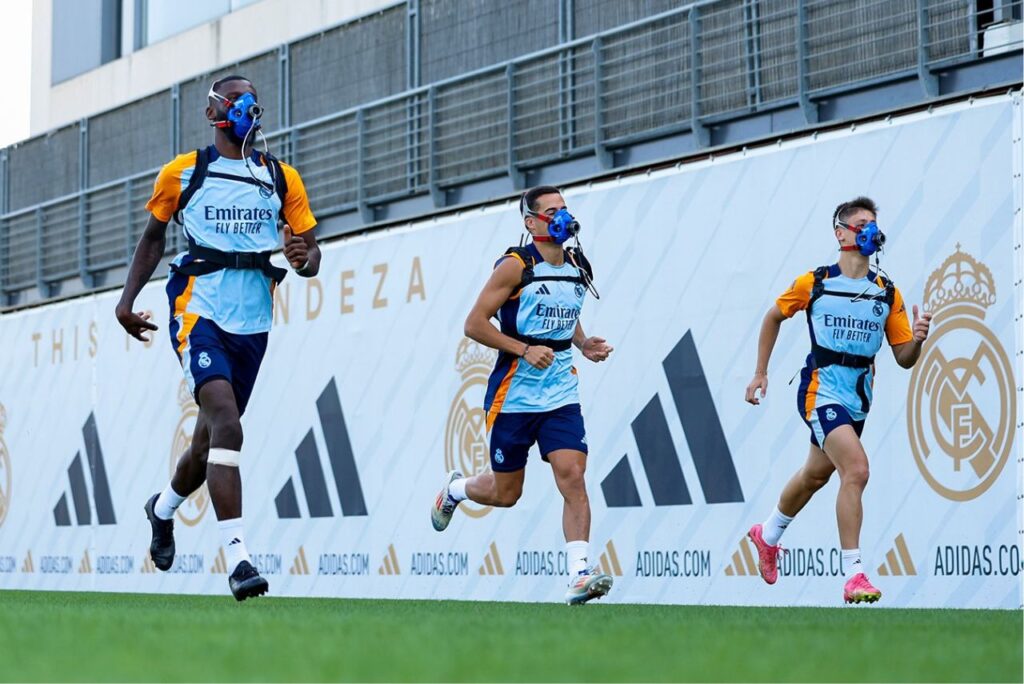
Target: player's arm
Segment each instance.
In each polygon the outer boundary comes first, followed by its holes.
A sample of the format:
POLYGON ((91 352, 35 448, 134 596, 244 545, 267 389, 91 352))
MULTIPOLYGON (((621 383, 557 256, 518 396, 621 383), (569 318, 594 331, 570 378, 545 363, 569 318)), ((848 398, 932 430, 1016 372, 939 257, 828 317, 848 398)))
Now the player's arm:
POLYGON ((312 229, 296 236, 289 225, 285 224, 283 229, 284 233, 284 244, 283 253, 297 274, 303 277, 312 277, 318 274, 321 261, 321 252, 312 229))
POLYGON ((164 253, 166 242, 166 232, 168 221, 159 219, 156 215, 151 214, 145 229, 136 247, 120 299, 115 308, 115 314, 119 322, 132 337, 142 341, 149 341, 143 334, 146 330, 157 330, 158 326, 149 321, 150 314, 132 311, 135 299, 152 276, 164 253))
POLYGON ((782 322, 787 318, 776 303, 766 313, 763 319, 758 340, 758 347, 757 360, 754 373, 754 377, 746 389, 745 400, 754 405, 759 405, 758 390, 761 398, 766 395, 768 380, 767 372, 769 361, 777 339, 782 322))
POLYGON ((614 348, 607 344, 605 339, 598 337, 587 337, 582 327, 581 322, 577 321, 572 343, 580 350, 584 357, 594 362, 600 362, 606 360, 614 348))
POLYGON ((912 326, 908 325, 905 304, 900 291, 896 288, 890 314, 886 322, 885 329, 887 338, 891 346, 895 360, 902 367, 908 369, 915 365, 920 355, 923 342, 928 336, 932 314, 928 312, 920 313, 917 305, 912 306, 913 322, 912 326))
POLYGON ((554 360, 554 351, 547 346, 530 345, 504 334, 492 324, 490 319, 496 315, 498 310, 510 297, 513 291, 521 282, 523 266, 519 260, 512 258, 504 258, 492 273, 467 317, 464 326, 464 332, 466 336, 484 345, 512 355, 524 358, 531 365, 540 369, 548 368, 554 360))
POLYGON ((795 279, 790 287, 778 297, 774 305, 766 313, 763 319, 758 341, 758 355, 753 379, 746 389, 745 400, 754 405, 759 405, 758 390, 762 399, 766 394, 768 381, 767 376, 769 360, 775 345, 782 322, 802 310, 806 310, 809 305, 814 281, 813 272, 808 272, 795 279))
POLYGON ((303 277, 312 277, 318 274, 321 262, 321 252, 315 237, 314 229, 317 222, 311 210, 305 187, 300 175, 292 166, 281 163, 281 169, 284 174, 287 190, 282 208, 283 224, 283 254, 297 274, 303 277))

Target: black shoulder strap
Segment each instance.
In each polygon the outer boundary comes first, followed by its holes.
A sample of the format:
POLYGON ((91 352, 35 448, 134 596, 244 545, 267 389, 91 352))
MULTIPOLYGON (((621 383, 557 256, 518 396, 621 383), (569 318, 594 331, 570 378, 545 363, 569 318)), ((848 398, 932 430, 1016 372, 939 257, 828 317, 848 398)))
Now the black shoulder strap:
POLYGON ((815 269, 813 273, 814 279, 810 298, 807 309, 809 314, 815 301, 823 295, 824 291, 824 280, 829 270, 829 266, 822 266, 815 269))
POLYGON ((513 296, 519 292, 533 281, 535 260, 531 252, 527 247, 518 246, 514 246, 507 249, 503 256, 508 256, 515 255, 521 260, 524 266, 520 284, 513 292, 513 296))
POLYGON ((891 280, 882 275, 879 275, 884 291, 883 300, 891 309, 894 303, 895 293, 895 287, 891 280))
POLYGON ((196 160, 195 165, 187 186, 180 196, 177 207, 174 214, 174 219, 179 225, 183 225, 181 213, 194 195, 203 184, 208 173, 209 161, 209 153, 208 148, 196 149, 196 160))
POLYGON ((273 177, 275 187, 275 191, 282 205, 282 212, 287 192, 287 180, 284 175, 280 161, 275 157, 268 153, 261 153, 265 165, 269 166, 273 177))

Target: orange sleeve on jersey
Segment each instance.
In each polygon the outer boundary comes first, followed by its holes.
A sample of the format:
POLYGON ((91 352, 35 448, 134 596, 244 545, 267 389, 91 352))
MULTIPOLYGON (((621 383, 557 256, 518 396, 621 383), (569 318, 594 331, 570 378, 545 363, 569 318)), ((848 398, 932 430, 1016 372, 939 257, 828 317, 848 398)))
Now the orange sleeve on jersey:
POLYGON ((281 163, 281 168, 285 178, 287 190, 282 211, 286 223, 291 227, 293 234, 300 234, 310 230, 318 224, 310 208, 307 194, 302 179, 296 170, 287 164, 281 163))
POLYGON ((181 192, 181 177, 184 170, 194 166, 196 162, 196 150, 178 156, 162 168, 155 181, 153 194, 145 206, 146 210, 152 213, 155 218, 163 222, 168 222, 176 211, 181 192))
POLYGON ((895 288, 893 305, 887 318, 885 326, 885 330, 888 342, 892 346, 896 346, 909 342, 913 340, 913 333, 909 322, 903 297, 898 288, 895 288))
POLYGON ((814 281, 814 277, 813 272, 808 272, 798 277, 789 288, 777 298, 776 303, 779 308, 785 317, 789 318, 799 311, 806 309, 809 303, 814 281))

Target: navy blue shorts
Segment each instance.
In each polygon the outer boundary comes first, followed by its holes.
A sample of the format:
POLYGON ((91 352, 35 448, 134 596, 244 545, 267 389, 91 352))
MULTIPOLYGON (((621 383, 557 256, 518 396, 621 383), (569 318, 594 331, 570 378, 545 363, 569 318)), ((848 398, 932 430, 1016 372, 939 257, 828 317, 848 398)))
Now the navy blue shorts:
POLYGON ((203 385, 214 379, 220 378, 229 382, 233 389, 239 413, 243 414, 250 399, 258 372, 267 347, 268 332, 244 335, 228 333, 211 321, 190 313, 180 313, 176 318, 174 309, 178 277, 174 275, 168 285, 168 293, 171 298, 171 319, 168 327, 171 344, 180 362, 191 393, 198 403, 198 394, 203 385))
POLYGON ((841 425, 851 425, 859 438, 863 432, 865 420, 854 421, 846 409, 838 404, 831 404, 813 409, 810 421, 803 415, 804 421, 811 430, 810 442, 821 449, 829 433, 841 425))
POLYGON ((526 465, 529 449, 534 443, 538 444, 543 460, 547 461, 547 455, 556 450, 567 449, 588 453, 584 424, 580 404, 571 404, 547 412, 531 413, 499 413, 493 424, 490 433, 490 457, 492 470, 498 472, 513 472, 523 469, 526 465))

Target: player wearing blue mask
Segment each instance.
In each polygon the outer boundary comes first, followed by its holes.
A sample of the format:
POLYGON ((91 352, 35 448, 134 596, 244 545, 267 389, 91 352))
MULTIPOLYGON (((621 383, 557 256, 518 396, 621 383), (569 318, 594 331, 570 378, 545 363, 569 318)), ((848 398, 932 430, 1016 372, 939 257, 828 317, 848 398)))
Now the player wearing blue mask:
POLYGON ((146 208, 152 213, 136 249, 115 314, 127 333, 146 342, 145 332, 158 329, 143 312, 132 312, 134 301, 165 253, 166 228, 173 215, 181 225, 189 248, 172 260, 167 286, 170 340, 200 410, 191 445, 181 457, 169 485, 145 503, 145 513, 152 526, 151 557, 158 570, 170 570, 174 557, 173 518, 178 507, 206 481, 222 537, 231 592, 238 601, 267 592, 268 584, 253 565, 244 541, 239 463, 243 439, 240 419, 248 404, 265 351, 272 320, 273 287, 283 279, 287 271, 270 263, 270 254, 278 245, 279 225, 283 225, 285 258, 301 277, 312 277, 319 271, 320 253, 312 228, 316 225, 301 178, 292 167, 252 148, 260 131, 263 111, 252 83, 241 76, 229 76, 211 85, 205 115, 215 129, 214 145, 180 155, 162 168, 146 208))
POLYGON ((465 321, 465 335, 500 352, 485 395, 486 422, 489 433, 491 472, 467 478, 458 471, 449 472, 431 510, 432 524, 439 531, 446 529, 459 502, 468 499, 486 506, 511 507, 518 501, 522 492, 528 451, 537 442, 542 459, 550 463, 557 487, 564 498, 563 523, 570 581, 564 600, 573 605, 606 595, 612 586, 612 578, 587 564, 591 514, 584 479, 588 449, 580 405, 572 345, 593 362, 605 361, 613 350, 603 338, 586 336, 579 319, 587 291, 593 292, 591 268, 578 246, 566 249, 564 242, 578 235, 580 225, 569 213, 559 189, 547 185, 529 189, 520 200, 520 213, 532 241, 524 247, 511 247, 500 260, 465 321), (489 322, 492 317, 499 321, 500 329, 489 322))
POLYGON ((910 369, 917 361, 929 330, 931 314, 913 309, 913 326, 909 325, 902 294, 879 270, 872 270, 869 257, 879 252, 886 239, 877 226, 877 207, 870 198, 860 197, 836 207, 832 226, 841 252, 837 263, 800 275, 765 315, 760 334, 756 371, 746 390, 746 401, 756 406, 766 394, 768 363, 782 322, 801 310, 806 312, 811 339, 811 351, 802 370, 797 402, 800 415, 811 431, 808 460, 786 485, 775 509, 763 524, 755 524, 747 534, 758 550, 760 575, 769 584, 774 584, 778 575, 777 561, 782 549, 778 542, 787 527, 815 493, 838 471, 840 480, 836 511, 845 577, 844 599, 847 603, 876 602, 882 593, 871 584, 863 570, 859 539, 863 515, 862 498, 869 474, 868 459, 860 438, 871 405, 875 356, 885 341, 891 346, 897 364, 910 369))

